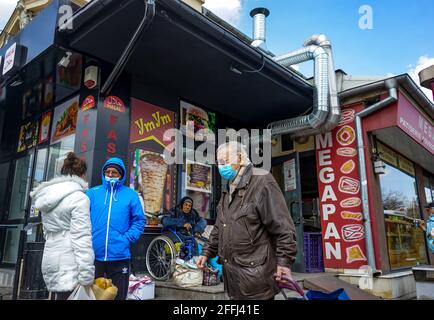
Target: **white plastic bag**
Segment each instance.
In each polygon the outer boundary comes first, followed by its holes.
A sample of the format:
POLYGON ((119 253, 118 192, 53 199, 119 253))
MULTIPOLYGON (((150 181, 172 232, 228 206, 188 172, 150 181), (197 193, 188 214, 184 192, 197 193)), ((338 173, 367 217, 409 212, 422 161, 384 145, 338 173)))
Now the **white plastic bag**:
POLYGON ((127 300, 150 300, 155 298, 155 284, 152 279, 146 276, 138 277, 133 276, 135 275, 130 275, 129 282, 129 286, 127 300))
POLYGON ((173 280, 175 284, 176 285, 180 287, 186 287, 201 286, 203 282, 203 275, 202 270, 198 269, 193 269, 187 268, 181 265, 176 265, 175 267, 175 271, 173 274, 173 280))
POLYGON ((96 300, 96 298, 90 286, 86 286, 78 285, 77 286, 68 298, 67 300, 96 300))

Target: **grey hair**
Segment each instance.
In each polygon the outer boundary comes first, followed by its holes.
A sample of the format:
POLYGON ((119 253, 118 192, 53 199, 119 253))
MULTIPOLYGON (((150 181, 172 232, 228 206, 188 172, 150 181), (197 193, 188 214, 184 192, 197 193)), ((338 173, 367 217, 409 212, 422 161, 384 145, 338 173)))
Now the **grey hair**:
POLYGON ((239 153, 241 156, 241 165, 247 165, 251 163, 251 162, 248 155, 246 146, 243 144, 237 141, 230 141, 220 145, 217 150, 217 159, 219 156, 225 150, 229 155, 229 159, 231 163, 236 163, 238 162, 236 157, 239 153))

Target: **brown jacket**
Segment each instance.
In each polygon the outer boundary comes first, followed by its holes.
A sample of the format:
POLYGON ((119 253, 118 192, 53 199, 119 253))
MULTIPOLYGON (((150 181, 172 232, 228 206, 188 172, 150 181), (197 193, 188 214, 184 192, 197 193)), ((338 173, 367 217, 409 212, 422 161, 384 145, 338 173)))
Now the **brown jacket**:
POLYGON ((231 299, 271 299, 279 292, 272 277, 278 266, 291 267, 296 255, 296 250, 295 228, 281 191, 277 183, 271 174, 250 165, 246 170, 233 196, 232 201, 229 205, 228 191, 224 191, 217 208, 217 219, 208 243, 204 247, 203 254, 209 258, 219 255, 223 264, 223 272, 225 287, 231 299), (260 170, 266 175, 259 175, 260 170))

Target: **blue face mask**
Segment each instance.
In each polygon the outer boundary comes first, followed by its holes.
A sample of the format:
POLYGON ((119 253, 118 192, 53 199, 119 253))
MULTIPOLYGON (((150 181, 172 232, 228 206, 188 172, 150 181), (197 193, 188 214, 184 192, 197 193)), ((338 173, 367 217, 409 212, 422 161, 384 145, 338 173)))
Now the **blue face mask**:
POLYGON ((236 177, 237 173, 237 171, 233 169, 231 165, 226 165, 222 166, 219 166, 219 170, 220 174, 223 178, 227 180, 231 180, 236 177))
POLYGON ((105 181, 111 185, 112 186, 114 186, 119 180, 119 178, 112 178, 105 176, 105 181))

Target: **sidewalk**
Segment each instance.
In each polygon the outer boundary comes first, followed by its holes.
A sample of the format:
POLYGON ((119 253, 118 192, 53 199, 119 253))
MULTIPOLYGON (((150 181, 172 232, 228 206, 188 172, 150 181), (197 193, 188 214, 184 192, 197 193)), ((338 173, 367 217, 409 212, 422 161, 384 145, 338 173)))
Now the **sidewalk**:
POLYGON ((12 299, 12 295, 13 289, 8 287, 0 287, 0 300, 10 300, 12 299))
MULTIPOLYGON (((155 290, 155 300, 229 300, 225 291, 223 283, 216 286, 199 286, 187 288, 182 288, 177 286, 171 281, 156 281, 155 290)), ((303 282, 307 279, 311 279, 321 277, 325 275, 330 276, 335 274, 327 273, 293 273, 294 278, 303 288, 303 282)), ((298 298, 300 297, 297 293, 284 290, 288 298, 298 298)), ((274 298, 277 300, 284 300, 284 296, 280 293, 274 298)))

